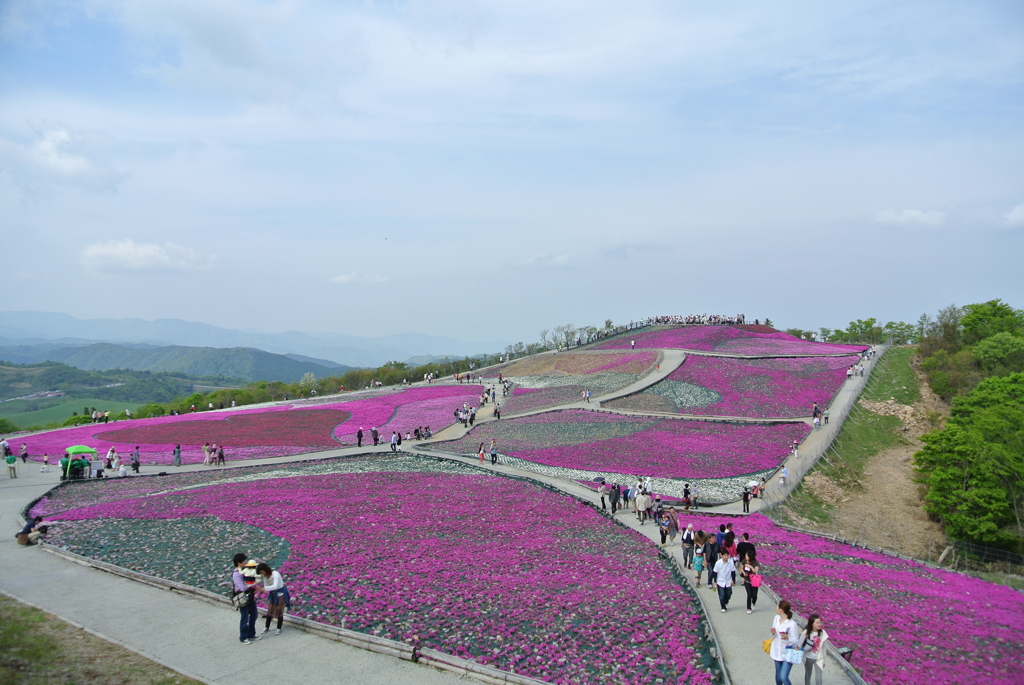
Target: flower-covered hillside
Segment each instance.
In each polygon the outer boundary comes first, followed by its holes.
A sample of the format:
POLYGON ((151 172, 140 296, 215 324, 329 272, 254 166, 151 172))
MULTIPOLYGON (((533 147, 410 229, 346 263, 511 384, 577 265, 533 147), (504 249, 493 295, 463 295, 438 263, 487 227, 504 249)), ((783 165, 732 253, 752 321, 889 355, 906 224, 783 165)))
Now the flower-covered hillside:
MULTIPOLYGON (((705 530, 717 529, 720 523, 733 522, 735 533, 749 532, 768 585, 805 617, 812 613, 820 614, 834 644, 855 648, 852 664, 863 671, 865 681, 882 685, 902 685, 909 683, 956 685, 969 682, 1010 684, 1023 682, 1019 660, 1024 651, 1024 595, 1007 587, 779 527, 760 513, 739 519, 688 514, 680 521, 705 530)), ((772 617, 767 606, 761 618, 768 629, 772 617)))
POLYGON ((794 440, 801 440, 810 429, 803 423, 756 425, 702 422, 625 416, 579 410, 567 410, 481 424, 460 440, 436 444, 438 448, 457 453, 474 454, 481 442, 488 446, 493 438, 500 452, 530 462, 565 468, 621 474, 641 474, 680 479, 719 478, 759 473, 776 468, 786 457, 794 440))
POLYGON ((670 412, 695 415, 735 416, 757 418, 785 418, 810 416, 814 402, 825 408, 846 379, 845 370, 857 361, 856 356, 756 359, 737 359, 688 355, 684 363, 665 378, 639 393, 604 403, 605 407, 641 411, 670 412))
POLYGON ((804 356, 853 354, 865 350, 867 346, 811 342, 801 340, 782 332, 760 333, 731 326, 686 326, 639 333, 634 336, 621 336, 596 345, 594 349, 630 349, 633 341, 638 349, 659 349, 674 348, 753 356, 794 355, 804 356))
POLYGON ((453 411, 464 403, 476 403, 484 388, 478 385, 435 385, 382 393, 346 401, 334 401, 311 406, 276 406, 140 419, 112 424, 92 424, 70 429, 61 429, 24 437, 29 452, 37 458, 44 454, 59 456, 71 445, 84 444, 104 453, 111 447, 125 456, 138 446, 144 463, 171 464, 174 445, 182 445, 182 463, 202 463, 204 443, 223 445, 230 460, 294 455, 354 444, 356 430, 362 426, 368 442, 370 427, 377 427, 386 439, 392 430, 410 431, 419 426, 430 425, 434 432, 454 422, 453 411))
MULTIPOLYGON (((311 619, 447 652, 516 673, 561 683, 711 683, 699 664, 707 659, 697 633, 701 616, 694 597, 677 582, 653 545, 580 502, 525 481, 478 473, 465 466, 400 456, 388 461, 373 460, 378 472, 345 472, 356 460, 339 461, 337 473, 229 483, 92 505, 64 512, 55 526, 55 541, 68 548, 117 562, 127 553, 115 540, 114 530, 134 531, 133 546, 170 550, 177 561, 150 570, 165 577, 177 565, 187 566, 200 579, 221 577, 218 591, 228 579, 228 560, 233 552, 260 548, 284 560, 280 569, 292 593, 294 613, 311 619), (231 546, 217 545, 218 562, 192 549, 195 536, 180 534, 189 520, 200 526, 223 520, 232 536, 231 546), (287 542, 287 550, 267 544, 264 533, 287 542), (96 541, 98 519, 106 522, 107 538, 96 541), (642 596, 646 610, 621 612, 642 596), (251 542, 238 537, 258 528, 251 542)), ((132 563, 145 563, 143 555, 134 556, 132 563)))

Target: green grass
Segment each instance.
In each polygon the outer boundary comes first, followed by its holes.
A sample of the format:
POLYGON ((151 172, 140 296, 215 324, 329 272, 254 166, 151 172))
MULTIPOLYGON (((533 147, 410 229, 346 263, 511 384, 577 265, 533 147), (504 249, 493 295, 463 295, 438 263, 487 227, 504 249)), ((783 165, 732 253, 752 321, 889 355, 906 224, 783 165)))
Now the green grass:
MULTIPOLYGON (((899 433, 901 422, 895 417, 878 415, 856 406, 846 420, 831 449, 812 471, 823 475, 847 488, 861 483, 866 465, 870 459, 882 451, 906 441, 899 433)), ((879 362, 862 397, 874 401, 886 400, 892 397, 902 404, 913 404, 920 396, 918 380, 910 364, 911 357, 917 352, 915 348, 894 348, 887 352, 879 362)), ((801 482, 786 501, 788 510, 804 518, 826 525, 831 522, 831 506, 817 498, 801 482)), ((778 511, 778 518, 787 519, 785 508, 778 511)))
POLYGON ((885 401, 893 397, 899 404, 912 405, 921 398, 919 381, 909 361, 917 354, 917 347, 895 347, 886 352, 880 360, 861 397, 869 401, 885 401))
POLYGON ((89 398, 54 398, 54 400, 20 400, 0 403, 0 418, 6 418, 24 429, 33 426, 44 426, 48 424, 62 422, 76 412, 81 414, 85 406, 105 411, 120 412, 127 408, 134 411, 140 404, 115 400, 89 398))
POLYGON ((106 685, 110 684, 133 685, 198 685, 197 681, 192 680, 126 649, 78 629, 52 615, 0 595, 0 683, 7 685, 106 685))

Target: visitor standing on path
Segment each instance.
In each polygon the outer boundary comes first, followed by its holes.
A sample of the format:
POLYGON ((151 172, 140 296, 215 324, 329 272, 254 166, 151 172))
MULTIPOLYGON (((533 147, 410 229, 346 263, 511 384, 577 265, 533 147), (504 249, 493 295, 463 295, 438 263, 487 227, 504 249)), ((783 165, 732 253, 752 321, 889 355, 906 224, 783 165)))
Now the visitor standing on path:
POLYGON ((824 630, 822 618, 817 614, 811 614, 808 619, 806 627, 803 633, 801 648, 804 652, 804 667, 805 671, 804 684, 811 685, 812 671, 814 675, 815 685, 822 685, 823 674, 827 663, 825 644, 828 639, 828 633, 824 630))
POLYGON ((609 501, 611 508, 611 512, 614 516, 618 508, 618 504, 620 500, 621 492, 619 484, 613 482, 609 494, 609 501))
POLYGON ((275 634, 281 634, 285 610, 290 604, 290 597, 280 572, 273 570, 267 563, 259 563, 256 569, 257 573, 262 577, 263 591, 267 593, 267 608, 265 616, 265 626, 261 633, 268 633, 273 619, 277 620, 275 634))
POLYGON ((371 436, 374 447, 379 445, 379 432, 375 427, 371 427, 371 436))
POLYGON ((135 446, 131 456, 131 467, 134 473, 138 474, 140 467, 140 455, 139 446, 135 446))
POLYGON ((258 613, 255 598, 255 577, 251 583, 243 572, 246 566, 248 559, 244 553, 236 553, 233 558, 235 568, 232 574, 233 599, 240 612, 239 639, 242 644, 251 644, 251 639, 260 639, 260 636, 256 635, 255 625, 258 617, 258 613))
POLYGON ((22 443, 20 451, 20 456, 22 460, 23 464, 27 464, 27 460, 29 456, 27 444, 22 443))
POLYGON ((12 453, 8 453, 5 458, 6 463, 8 467, 8 476, 12 479, 17 478, 17 469, 16 465, 17 457, 12 453))
POLYGON ((173 465, 179 467, 181 466, 181 447, 178 443, 173 450, 173 465))
POLYGON ((783 466, 781 471, 780 478, 780 485, 786 485, 786 480, 788 476, 788 468, 785 466, 783 466))
POLYGON ((786 650, 798 648, 799 642, 799 627, 793 619, 793 614, 790 603, 784 599, 778 603, 771 630, 772 640, 769 654, 775 664, 775 685, 792 685, 789 676, 793 664, 786 660, 786 650))
POLYGON ((363 436, 363 430, 360 426, 356 433, 357 443, 357 447, 361 448, 362 444, 363 436))
POLYGON ((743 513, 749 513, 750 501, 751 497, 751 493, 749 489, 745 487, 742 494, 743 513))
POLYGON ((481 465, 484 463, 485 455, 484 443, 482 441, 479 445, 478 452, 479 462, 481 465))
POLYGON ((497 460, 497 456, 498 454, 496 444, 496 440, 492 438, 490 446, 491 464, 496 466, 497 460))
POLYGON ((391 452, 397 452, 398 440, 397 433, 393 431, 390 442, 391 452))

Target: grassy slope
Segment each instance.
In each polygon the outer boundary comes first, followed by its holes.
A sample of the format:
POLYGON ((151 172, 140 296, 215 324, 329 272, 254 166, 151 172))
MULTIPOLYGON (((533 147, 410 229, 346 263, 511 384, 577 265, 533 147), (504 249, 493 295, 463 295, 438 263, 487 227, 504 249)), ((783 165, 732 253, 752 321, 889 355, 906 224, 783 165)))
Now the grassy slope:
POLYGON ((126 409, 135 410, 140 404, 113 400, 90 398, 55 398, 62 401, 46 406, 42 400, 35 401, 44 407, 33 411, 29 402, 23 401, 0 402, 0 418, 7 418, 20 427, 40 426, 63 421, 71 416, 73 411, 81 414, 85 406, 105 411, 120 412, 126 409))
MULTIPOLYGON (((846 484, 860 483, 866 463, 876 454, 905 440, 897 432, 901 424, 899 418, 879 415, 857 406, 844 424, 832 451, 827 455, 832 464, 823 461, 815 468, 831 479, 846 484)), ((919 382, 910 362, 917 349, 903 347, 892 349, 883 356, 861 398, 870 401, 883 401, 893 398, 900 404, 912 404, 920 398, 919 382)), ((829 507, 805 489, 801 483, 786 502, 788 509, 803 517, 824 524, 830 523, 829 507)), ((785 518, 785 510, 779 510, 780 518, 785 518)))
POLYGON ((112 683, 127 685, 198 685, 197 681, 185 677, 142 656, 76 628, 52 615, 0 595, 0 683, 15 685, 52 685, 59 682, 80 685, 106 685, 112 683))

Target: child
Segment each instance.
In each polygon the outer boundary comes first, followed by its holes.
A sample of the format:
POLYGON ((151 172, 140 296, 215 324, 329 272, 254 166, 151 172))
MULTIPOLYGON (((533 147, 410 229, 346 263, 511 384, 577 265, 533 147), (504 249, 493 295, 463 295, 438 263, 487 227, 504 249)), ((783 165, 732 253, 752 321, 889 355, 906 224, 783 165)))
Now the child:
POLYGON ((48 454, 44 453, 43 458, 41 469, 41 473, 49 473, 49 459, 48 454))

